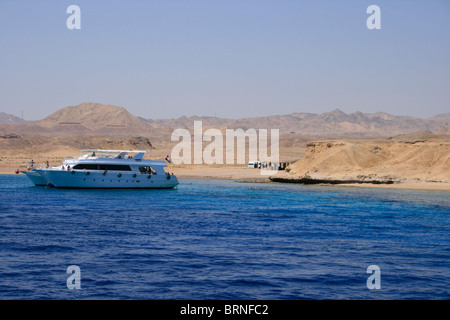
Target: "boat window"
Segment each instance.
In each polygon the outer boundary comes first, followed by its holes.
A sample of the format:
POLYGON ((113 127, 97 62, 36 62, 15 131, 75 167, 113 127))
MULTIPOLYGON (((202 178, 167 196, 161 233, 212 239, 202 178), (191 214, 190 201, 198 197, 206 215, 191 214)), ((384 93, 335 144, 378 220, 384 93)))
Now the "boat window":
POLYGON ((131 170, 130 166, 126 165, 104 165, 100 164, 99 166, 99 170, 117 171, 131 171, 131 170))
POLYGON ((73 169, 78 170, 97 170, 118 171, 131 171, 131 170, 130 166, 126 165, 122 165, 102 164, 78 164, 73 167, 73 169))
POLYGON ((155 170, 151 167, 145 166, 141 167, 139 167, 139 171, 144 174, 157 174, 155 170))
POLYGON ((98 170, 98 165, 96 164, 78 164, 74 166, 73 169, 77 169, 82 170, 84 169, 89 170, 98 170))

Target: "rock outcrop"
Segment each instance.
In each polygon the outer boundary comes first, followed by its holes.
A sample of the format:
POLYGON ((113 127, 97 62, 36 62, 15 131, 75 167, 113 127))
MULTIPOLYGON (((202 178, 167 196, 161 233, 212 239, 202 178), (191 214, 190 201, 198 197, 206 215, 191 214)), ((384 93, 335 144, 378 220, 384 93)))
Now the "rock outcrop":
POLYGON ((437 182, 450 183, 450 136, 439 136, 425 135, 420 139, 411 139, 406 135, 401 138, 396 138, 381 140, 350 140, 311 142, 307 144, 306 152, 303 158, 288 167, 285 174, 271 176, 272 181, 310 184, 315 183, 363 183, 388 184, 406 182, 437 182))

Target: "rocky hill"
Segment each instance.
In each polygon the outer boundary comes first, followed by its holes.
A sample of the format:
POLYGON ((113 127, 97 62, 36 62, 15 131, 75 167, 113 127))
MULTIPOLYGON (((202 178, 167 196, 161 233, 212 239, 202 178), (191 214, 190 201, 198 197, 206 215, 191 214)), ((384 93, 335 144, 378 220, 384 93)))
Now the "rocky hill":
POLYGON ((130 113, 125 108, 109 105, 104 105, 96 103, 83 103, 79 105, 66 107, 59 110, 40 121, 36 121, 36 125, 46 128, 51 128, 53 131, 80 134, 84 133, 89 134, 105 134, 118 133, 126 135, 136 133, 136 131, 145 130, 149 128, 148 124, 130 113))
POLYGON ((450 124, 447 124, 447 125, 439 127, 437 131, 437 133, 442 134, 450 134, 450 124))
POLYGON ((304 157, 287 168, 285 175, 272 177, 272 181, 306 183, 385 183, 416 182, 435 182, 450 183, 450 135, 415 134, 406 135, 380 140, 369 139, 365 140, 346 140, 309 142, 304 157))
POLYGON ((25 120, 21 118, 17 117, 13 115, 2 112, 0 112, 0 124, 16 124, 24 122, 25 120))

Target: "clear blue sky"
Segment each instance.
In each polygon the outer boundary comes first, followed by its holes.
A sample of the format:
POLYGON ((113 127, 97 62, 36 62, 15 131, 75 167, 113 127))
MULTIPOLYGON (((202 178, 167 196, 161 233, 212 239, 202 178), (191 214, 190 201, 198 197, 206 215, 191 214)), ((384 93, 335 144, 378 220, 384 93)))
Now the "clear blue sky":
POLYGON ((196 115, 234 118, 300 112, 322 113, 338 108, 346 112, 387 112, 393 114, 426 117, 450 111, 450 0, 444 0, 234 0, 164 0, 150 1, 72 0, 30 1, 0 0, 0 111, 35 120, 40 119, 63 107, 88 101, 123 106, 137 116, 157 119, 196 115), (370 30, 366 28, 367 6, 375 4, 381 8, 381 30, 370 30), (66 9, 71 3, 81 7, 81 30, 68 30, 66 9))

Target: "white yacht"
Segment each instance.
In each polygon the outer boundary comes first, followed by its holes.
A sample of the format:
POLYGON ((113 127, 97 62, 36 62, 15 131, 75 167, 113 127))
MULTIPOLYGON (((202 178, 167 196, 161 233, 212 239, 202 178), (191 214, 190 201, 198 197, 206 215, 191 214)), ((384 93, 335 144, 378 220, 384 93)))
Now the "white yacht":
POLYGON ((53 167, 36 167, 32 163, 28 171, 20 171, 28 176, 28 177, 35 185, 42 186, 50 186, 58 188, 173 188, 179 184, 177 178, 172 174, 168 173, 163 169, 168 166, 164 160, 151 160, 143 159, 146 151, 104 150, 89 149, 80 151, 85 155, 74 158, 66 158, 61 166, 53 167))

